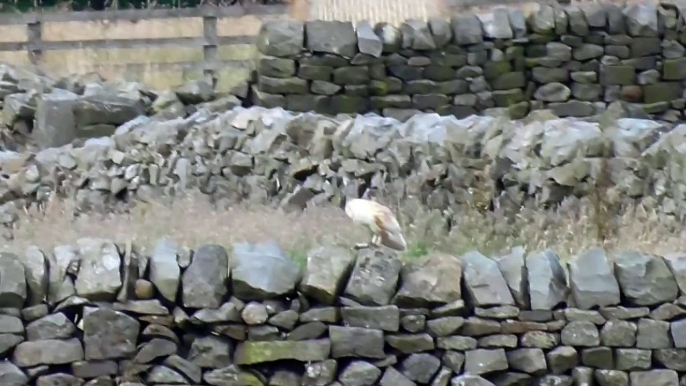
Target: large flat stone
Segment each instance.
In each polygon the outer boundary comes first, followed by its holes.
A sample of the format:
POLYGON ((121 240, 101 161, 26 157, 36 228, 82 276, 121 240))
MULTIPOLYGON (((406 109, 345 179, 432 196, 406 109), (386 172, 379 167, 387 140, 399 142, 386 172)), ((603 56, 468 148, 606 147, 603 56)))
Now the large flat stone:
POLYGON ((66 340, 52 340, 28 341, 20 343, 15 349, 13 355, 12 362, 19 367, 33 367, 41 365, 61 365, 79 361, 84 359, 84 351, 81 343, 78 338, 74 338, 66 340))
POLYGON ((300 269, 282 250, 274 241, 256 244, 244 243, 234 243, 231 261, 231 278, 234 295, 245 300, 264 300, 292 293, 302 276, 300 269))
POLYGON ((304 275, 299 285, 299 290, 306 295, 326 305, 333 305, 346 284, 345 278, 349 275, 355 261, 355 256, 348 249, 341 247, 322 246, 311 249, 307 254, 307 261, 304 275))
POLYGON ((317 339, 319 340, 256 342, 244 342, 239 344, 236 349, 234 356, 235 363, 239 365, 247 365, 284 360, 294 360, 302 362, 322 361, 328 359, 331 349, 331 343, 329 339, 317 339))
POLYGON ((25 268, 18 256, 12 253, 4 252, 0 252, 0 303, 3 307, 22 308, 27 297, 27 288, 25 276, 25 268))
POLYGON ((352 23, 344 21, 333 21, 318 20, 314 21, 310 21, 305 24, 305 31, 307 50, 314 52, 335 54, 349 59, 353 57, 357 51, 357 38, 352 23))
POLYGON ((359 251, 357 259, 350 278, 344 292, 345 295, 364 305, 373 306, 379 306, 389 304, 396 290, 400 272, 402 268, 402 263, 394 254, 390 254, 380 250, 375 250, 367 249, 359 251))
POLYGON ((195 251, 191 264, 183 273, 181 278, 182 284, 182 300, 185 307, 194 308, 219 308, 228 292, 227 288, 229 273, 229 258, 227 252, 222 246, 216 245, 203 245, 195 251))
POLYGON ((135 319, 121 312, 105 309, 94 309, 87 313, 84 310, 83 331, 83 338, 85 349, 85 360, 100 360, 130 358, 134 356, 136 352, 137 341, 140 330, 140 323, 135 319))
POLYGON ((75 282, 75 289, 78 296, 94 301, 113 301, 122 285, 121 272, 121 257, 117 246, 110 240, 91 238, 83 238, 76 241, 80 257, 80 268, 79 273, 75 282))
POLYGON ((615 276, 613 264, 609 260, 604 250, 599 248, 594 248, 574 257, 569 263, 571 290, 577 307, 583 309, 590 309, 594 307, 604 307, 616 305, 620 303, 620 290, 618 282, 615 276))
POLYGON ((447 304, 461 299, 461 292, 462 270, 460 259, 454 256, 440 253, 432 253, 418 262, 411 262, 404 265, 401 272, 400 281, 401 285, 393 300, 395 304, 405 307, 427 307, 447 304))

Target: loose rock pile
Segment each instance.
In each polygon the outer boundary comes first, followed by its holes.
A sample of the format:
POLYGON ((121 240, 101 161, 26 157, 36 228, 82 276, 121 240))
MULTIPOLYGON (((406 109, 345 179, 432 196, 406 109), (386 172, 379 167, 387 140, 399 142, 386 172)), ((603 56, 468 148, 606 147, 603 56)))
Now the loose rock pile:
POLYGON ((202 108, 212 111, 225 111, 242 104, 241 99, 247 97, 247 84, 232 90, 233 95, 215 93, 209 81, 201 80, 190 81, 174 90, 158 93, 137 82, 104 81, 98 74, 88 74, 55 79, 37 68, 20 68, 2 63, 0 67, 0 98, 3 115, 1 124, 9 129, 9 135, 5 135, 3 147, 15 146, 11 139, 20 136, 28 137, 32 146, 39 149, 63 146, 79 140, 113 135, 118 126, 138 117, 147 116, 157 120, 168 120, 180 117, 185 117, 202 108))
POLYGON ((399 199, 414 198, 430 208, 442 211, 476 200, 482 192, 516 207, 534 197, 542 203, 556 203, 572 195, 582 197, 591 193, 602 164, 603 148, 609 147, 608 167, 614 189, 626 199, 647 197, 658 202, 660 212, 682 215, 686 181, 680 171, 685 159, 682 144, 686 135, 686 125, 672 126, 649 120, 622 118, 605 130, 606 142, 597 123, 537 114, 525 120, 474 116, 464 119, 434 114, 417 115, 405 122, 378 116, 339 117, 333 118, 311 113, 292 113, 279 109, 237 107, 221 114, 204 108, 188 117, 164 121, 142 116, 121 125, 113 136, 89 139, 80 147, 70 145, 42 150, 34 155, 8 151, 1 153, 0 166, 6 175, 0 182, 0 222, 12 223, 20 209, 43 201, 55 192, 75 199, 81 209, 110 208, 114 204, 136 198, 146 200, 190 189, 199 190, 217 199, 237 202, 242 200, 300 208, 329 201, 337 202, 342 195, 360 196, 365 189, 392 194, 399 199))
POLYGON ((560 117, 587 117, 603 111, 610 102, 620 100, 637 104, 644 111, 670 121, 682 120, 686 103, 682 81, 686 79, 685 59, 686 29, 683 9, 671 2, 620 5, 589 3, 556 7, 543 4, 527 18, 520 9, 497 8, 483 15, 458 14, 449 19, 409 20, 397 28, 386 23, 375 24, 335 21, 271 21, 264 24, 258 40, 258 47, 262 53, 257 69, 259 76, 253 88, 252 101, 255 105, 334 114, 374 112, 404 120, 420 111, 463 117, 495 108, 506 108, 514 118, 524 117, 529 111, 547 107, 560 117))
POLYGON ((438 253, 403 265, 393 253, 328 246, 310 249, 304 269, 285 256, 277 244, 234 244, 230 255, 221 245, 204 245, 190 251, 169 240, 161 240, 147 257, 130 244, 119 245, 109 240, 88 238, 44 252, 31 246, 22 257, 6 253, 0 254, 0 354, 0 379, 3 385, 119 385, 174 384, 244 385, 436 385, 593 384, 619 386, 677 385, 686 381, 686 255, 655 256, 627 251, 608 254, 601 249, 592 249, 572 259, 566 268, 551 249, 527 253, 519 247, 493 259, 472 250, 459 258, 438 253))

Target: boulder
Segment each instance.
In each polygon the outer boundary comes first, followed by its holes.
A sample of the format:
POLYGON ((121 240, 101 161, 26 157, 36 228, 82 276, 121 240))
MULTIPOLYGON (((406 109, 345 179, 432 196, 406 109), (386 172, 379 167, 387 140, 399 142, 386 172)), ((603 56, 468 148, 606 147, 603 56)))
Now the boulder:
POLYGON ((0 363, 0 384, 10 386, 23 386, 28 384, 29 380, 27 376, 16 366, 10 362, 7 361, 0 363))
MULTIPOLYGON (((95 125, 112 125, 117 126, 132 120, 141 115, 144 115, 144 106, 140 101, 111 94, 101 93, 85 96, 78 99, 73 105, 74 120, 78 137, 83 137, 87 138, 92 136, 88 134, 89 128, 95 125)), ((113 128, 109 135, 115 134, 113 128)))
POLYGON ((644 3, 646 4, 635 4, 627 5, 623 10, 624 17, 625 17, 626 29, 629 35, 635 37, 654 37, 658 36, 658 19, 657 10, 654 4, 644 3))
POLYGON ((91 238, 83 238, 76 241, 80 258, 80 269, 75 284, 75 288, 77 295, 92 301, 114 301, 115 298, 122 285, 121 272, 121 257, 117 246, 110 240, 91 238))
POLYGON ((328 359, 331 349, 331 342, 327 339, 320 339, 316 340, 288 341, 243 342, 238 345, 234 357, 235 363, 239 365, 247 365, 284 360, 293 360, 303 362, 322 361, 328 359))
POLYGON ((544 374, 547 369, 546 359, 543 350, 536 348, 523 348, 519 349, 513 350, 506 353, 510 369, 536 375, 544 374))
POLYGON ((0 334, 0 355, 5 355, 9 352, 20 343, 25 340, 23 336, 15 334, 0 334))
POLYGON ((453 37, 451 28, 450 21, 440 17, 435 17, 428 20, 430 30, 433 37, 433 40, 437 48, 440 48, 445 46, 451 42, 453 37))
POLYGON ((210 101, 214 98, 214 93, 211 85, 206 81, 202 79, 195 80, 191 80, 186 82, 174 90, 175 93, 181 102, 185 104, 197 104, 210 101))
POLYGON ((341 316, 345 325, 351 327, 359 327, 371 329, 377 329, 392 332, 398 331, 400 324, 400 313, 397 306, 391 306, 371 307, 365 306, 341 307, 341 316))
POLYGON ((193 255, 192 262, 184 272, 181 278, 182 284, 182 300, 185 307, 192 308, 219 308, 228 292, 227 288, 229 273, 229 258, 227 252, 222 246, 216 245, 203 245, 197 249, 193 255))
MULTIPOLYGON (((8 315, 0 314, 0 334, 24 334, 24 327, 22 321, 17 312, 17 316, 10 315, 8 311, 8 315)), ((11 308, 7 310, 12 310, 11 308)))
POLYGON ((161 365, 155 365, 150 369, 145 378, 146 382, 150 384, 182 384, 187 383, 186 379, 182 375, 175 371, 165 366, 161 365))
POLYGON ((495 384, 487 380, 478 375, 464 374, 466 375, 459 375, 452 378, 450 385, 453 386, 493 386, 495 384))
POLYGON ((616 275, 623 294, 628 300, 638 306, 650 306, 673 301, 677 298, 679 290, 674 276, 662 257, 631 251, 622 251, 615 254, 614 258, 616 275))
POLYGON ((366 21, 362 21, 356 24, 356 30, 358 49, 360 53, 373 56, 377 58, 381 56, 383 48, 383 42, 375 32, 370 23, 366 21))
POLYGON ((428 384, 439 369, 441 364, 440 360, 435 356, 428 353, 415 353, 410 355, 401 362, 400 367, 401 373, 407 377, 407 378, 420 384, 428 384))
POLYGON ((490 12, 479 15, 479 18, 482 25, 484 36, 490 39, 512 39, 514 36, 512 29, 510 25, 509 16, 508 12, 506 8, 495 8, 490 12))
POLYGON ((509 253, 496 256, 494 258, 503 277, 508 287, 517 306, 525 309, 529 309, 528 281, 528 277, 525 260, 525 251, 523 247, 519 246, 513 248, 509 253))
POLYGON ((35 96, 28 93, 18 93, 14 94, 10 94, 5 96, 3 100, 3 108, 2 112, 3 116, 3 122, 6 126, 11 127, 16 123, 22 120, 30 120, 34 118, 36 109, 36 105, 35 96))
POLYGON ((257 39, 256 46, 262 54, 278 57, 291 57, 300 54, 304 48, 304 39, 305 35, 303 22, 293 20, 271 20, 262 24, 257 39))
POLYGON ((373 365, 364 361, 354 360, 341 370, 338 378, 341 384, 346 385, 351 385, 368 386, 375 385, 377 380, 381 377, 382 372, 380 369, 373 365))
POLYGON ((560 262, 559 256, 551 250, 546 250, 533 253, 526 257, 526 266, 528 273, 529 290, 531 307, 532 310, 551 310, 562 303, 566 302, 568 294, 567 277, 565 271, 560 262))
POLYGON ((3 307, 22 308, 27 297, 27 287, 25 275, 25 268, 17 255, 6 252, 0 252, 0 303, 3 307))
POLYGON ((589 347, 598 346, 600 343, 600 336, 596 325, 589 321, 573 321, 568 324, 562 329, 561 336, 561 340, 562 344, 570 346, 576 346, 589 347))
POLYGON ((40 95, 36 102, 35 125, 31 135, 40 149, 44 149, 63 146, 68 144, 78 137, 73 109, 80 96, 67 90, 55 89, 52 92, 40 95))
POLYGON ((552 6, 546 5, 540 5, 536 11, 530 14, 528 21, 529 26, 532 32, 547 35, 551 34, 555 29, 555 13, 552 6))
POLYGON ((384 350, 384 333, 380 330, 352 327, 329 326, 329 335, 331 342, 331 358, 353 357, 357 357, 381 359, 386 357, 384 350))
POLYGON ((75 294, 74 284, 72 279, 67 274, 67 270, 71 264, 78 263, 78 259, 77 251, 74 247, 67 245, 61 245, 54 248, 52 253, 48 255, 49 279, 48 304, 55 304, 60 302, 75 294))
POLYGON ((199 337, 194 340, 188 353, 187 359, 194 364, 202 368, 220 369, 228 366, 232 364, 231 353, 234 349, 232 341, 226 337, 210 335, 199 337))
POLYGON ((506 281, 494 260, 487 257, 476 251, 472 251, 461 256, 464 267, 464 284, 470 298, 474 305, 479 307, 499 305, 514 305, 515 303, 506 281))
POLYGON ((84 359, 84 351, 81 342, 77 337, 65 340, 54 340, 26 341, 21 343, 15 348, 11 362, 20 367, 33 367, 41 365, 63 365, 82 360, 84 359))
POLYGON ((669 268, 677 283, 681 295, 686 295, 686 254, 682 253, 672 253, 664 255, 664 260, 669 268))
POLYGON ((234 295, 245 300, 264 300, 288 294, 293 293, 302 276, 301 270, 289 257, 284 254, 279 245, 274 242, 267 242, 258 244, 242 243, 234 243, 231 261, 231 278, 234 295))
POLYGON ((479 375, 506 370, 508 369, 508 362, 505 350, 501 348, 492 350, 486 349, 469 350, 465 354, 465 360, 464 369, 465 373, 476 375, 479 375))
POLYGON ((168 357, 163 361, 164 365, 182 374, 195 383, 199 384, 202 379, 202 369, 198 366, 187 360, 175 354, 168 357))
POLYGON ((29 306, 41 304, 46 299, 48 292, 49 281, 48 260, 40 249, 34 246, 27 247, 27 249, 22 262, 24 266, 27 289, 27 302, 29 306))
POLYGON ((84 309, 83 330, 83 338, 85 350, 85 360, 99 360, 131 358, 135 355, 137 341, 140 330, 140 323, 135 319, 121 312, 105 309, 91 309, 87 312, 88 308, 84 309))
POLYGON ((630 384, 633 386, 649 386, 658 384, 663 385, 677 385, 679 382, 679 376, 676 371, 667 369, 655 369, 657 370, 639 371, 632 371, 630 374, 630 384))
POLYGON ((344 295, 363 305, 374 306, 388 305, 395 294, 400 272, 402 268, 402 263, 394 254, 390 254, 381 250, 369 249, 363 249, 358 252, 356 262, 344 292, 344 295))
POLYGON ((418 262, 411 262, 404 265, 401 271, 400 282, 400 287, 392 302, 402 307, 430 307, 447 304, 461 299, 461 292, 462 270, 460 259, 453 256, 441 253, 432 253, 418 262))
POLYGON ((345 279, 349 276, 356 258, 347 248, 339 247, 324 246, 311 249, 307 254, 307 261, 303 278, 299 285, 299 291, 325 305, 333 305, 346 284, 345 279))
POLYGON ((305 23, 305 39, 308 50, 313 52, 334 54, 350 59, 357 53, 357 40, 354 28, 351 22, 341 21, 336 21, 314 20, 305 23))
POLYGON ((337 361, 330 359, 323 361, 305 364, 305 373, 302 380, 302 385, 311 386, 326 384, 327 385, 332 383, 335 379, 338 368, 337 361))
POLYGON ((393 25, 385 22, 382 22, 377 24, 374 28, 375 33, 379 36, 382 41, 383 53, 392 53, 396 52, 400 49, 402 42, 402 35, 399 29, 393 25))
POLYGON ((205 372, 202 379, 207 383, 213 386, 221 386, 234 383, 245 385, 257 385, 255 386, 263 385, 262 381, 253 373, 245 370, 235 365, 231 364, 221 368, 205 372))
POLYGON ((379 381, 379 386, 412 386, 416 385, 416 384, 400 372, 391 366, 390 366, 385 369, 382 377, 379 381))
POLYGON ((451 22, 455 43, 459 45, 465 45, 483 43, 483 32, 481 22, 477 16, 470 14, 467 15, 455 16, 451 18, 451 22))
POLYGON ((403 38, 402 43, 402 47, 404 48, 416 50, 431 50, 436 49, 436 44, 434 41, 429 25, 426 21, 415 19, 410 19, 401 24, 400 30, 403 38))
POLYGON ((621 295, 618 282, 615 276, 613 264, 609 260, 607 255, 603 249, 599 248, 594 248, 572 258, 568 264, 569 268, 571 291, 577 307, 583 309, 590 309, 596 307, 605 307, 619 304, 621 295))
POLYGON ((71 320, 69 320, 63 313, 60 312, 51 314, 30 323, 26 326, 26 330, 27 340, 31 341, 35 341, 57 339, 65 339, 70 338, 76 333, 76 327, 71 320))
POLYGON ((177 296, 178 288, 180 281, 180 268, 177 262, 177 258, 179 251, 179 245, 172 241, 167 239, 163 239, 158 241, 152 253, 149 264, 150 273, 149 274, 150 280, 155 286, 164 299, 170 302, 175 302, 177 296))

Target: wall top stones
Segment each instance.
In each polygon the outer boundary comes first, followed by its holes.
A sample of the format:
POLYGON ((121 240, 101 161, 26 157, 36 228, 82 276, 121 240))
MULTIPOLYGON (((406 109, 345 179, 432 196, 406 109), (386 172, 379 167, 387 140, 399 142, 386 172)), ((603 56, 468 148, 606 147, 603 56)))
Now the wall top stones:
POLYGON ((364 20, 355 25, 351 22, 318 20, 307 22, 291 20, 276 20, 265 22, 261 27, 258 47, 260 52, 266 55, 278 57, 292 57, 306 51, 323 54, 330 54, 352 59, 358 54, 369 55, 377 58, 384 54, 406 49, 425 51, 440 49, 451 45, 466 46, 501 40, 513 40, 513 45, 548 40, 550 35, 569 35, 583 37, 591 35, 627 35, 631 37, 663 37, 677 39, 682 38, 669 32, 683 32, 686 28, 679 7, 672 3, 664 2, 658 5, 651 3, 628 4, 623 7, 615 4, 586 3, 578 5, 554 6, 541 4, 536 11, 527 16, 521 9, 497 8, 482 14, 458 14, 448 19, 433 18, 427 21, 409 19, 398 28, 386 23, 379 23, 374 26, 364 20))

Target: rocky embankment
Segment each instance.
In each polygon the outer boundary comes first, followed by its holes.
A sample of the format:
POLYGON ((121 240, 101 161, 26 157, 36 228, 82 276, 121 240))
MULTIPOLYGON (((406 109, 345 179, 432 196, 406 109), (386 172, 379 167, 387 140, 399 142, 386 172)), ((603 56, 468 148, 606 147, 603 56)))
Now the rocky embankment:
MULTIPOLYGON (((218 201, 247 201, 300 208, 340 199, 342 195, 360 196, 366 188, 401 199, 418 198, 425 206, 442 211, 477 201, 486 203, 495 198, 515 208, 533 198, 544 204, 557 203, 567 197, 585 197, 592 191, 606 154, 611 186, 621 198, 655 200, 663 214, 682 213, 684 148, 680 145, 686 135, 686 125, 674 125, 647 119, 621 118, 602 128, 598 123, 571 118, 557 118, 546 110, 538 111, 523 120, 477 115, 462 119, 430 113, 416 115, 406 121, 374 115, 332 117, 313 113, 296 113, 258 107, 214 110, 205 106, 192 113, 172 118, 140 115, 118 126, 111 137, 79 137, 71 144, 34 151, 3 151, 0 158, 0 221, 9 225, 23 208, 40 203, 55 193, 75 199, 81 209, 109 208, 118 203, 163 196, 190 189, 211 195, 218 201)), ((630 107, 616 101, 612 110, 624 117, 633 115, 630 107)), ((41 137, 40 126, 35 126, 29 138, 41 137)))
POLYGON ((117 244, 107 239, 84 239, 46 251, 30 246, 24 255, 0 254, 0 354, 0 382, 4 385, 150 385, 154 384, 326 386, 471 385, 580 385, 623 386, 680 385, 686 378, 686 255, 654 256, 629 251, 610 253, 595 248, 573 258, 566 266, 552 250, 525 252, 521 247, 491 259, 474 250, 458 257, 435 253, 404 265, 394 254, 376 250, 353 251, 347 247, 325 246, 309 250, 304 268, 299 267, 274 244, 234 244, 229 252, 219 245, 203 245, 191 250, 162 239, 147 256, 130 244, 117 244))

